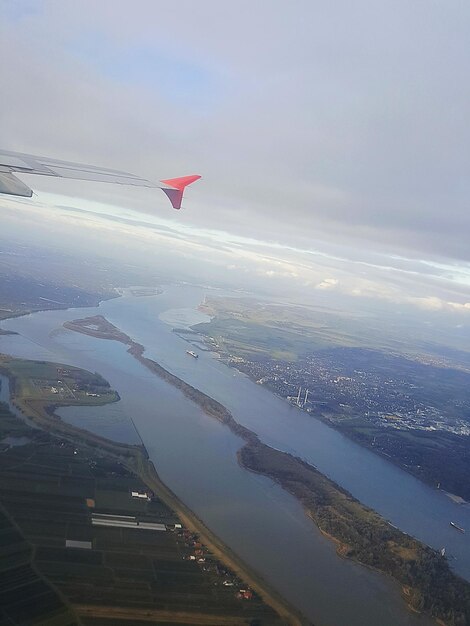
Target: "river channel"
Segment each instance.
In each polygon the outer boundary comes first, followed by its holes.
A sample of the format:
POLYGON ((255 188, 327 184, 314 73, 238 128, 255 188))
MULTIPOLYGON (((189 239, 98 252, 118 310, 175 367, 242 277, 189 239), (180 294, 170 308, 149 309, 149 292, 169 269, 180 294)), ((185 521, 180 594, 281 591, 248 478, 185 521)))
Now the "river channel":
MULTIPOLYGON (((136 297, 131 295, 103 302, 96 308, 41 312, 3 322, 1 327, 21 334, 0 336, 0 351, 25 358, 52 360, 100 372, 120 394, 122 401, 103 407, 71 407, 60 410, 61 418, 113 439, 135 442, 141 437, 162 479, 211 529, 318 626, 406 626, 430 624, 427 620, 407 611, 397 586, 388 578, 336 555, 334 545, 320 534, 296 500, 269 479, 248 472, 237 465, 236 452, 244 442, 215 419, 209 417, 174 388, 154 375, 127 353, 124 345, 83 335, 62 328, 63 321, 101 314, 147 349, 145 355, 219 401, 231 411, 237 421, 259 434, 261 441, 304 458, 400 528, 437 548, 445 546, 455 570, 470 580, 470 550, 466 536, 449 528, 450 519, 470 529, 470 507, 456 504, 444 494, 429 487, 310 416, 293 407, 223 363, 211 352, 199 351, 199 360, 186 355, 189 344, 171 329, 202 321, 196 309, 206 292, 203 288, 182 285, 165 287, 159 296, 136 297)), ((7 388, 4 384, 0 397, 6 400, 7 388)))

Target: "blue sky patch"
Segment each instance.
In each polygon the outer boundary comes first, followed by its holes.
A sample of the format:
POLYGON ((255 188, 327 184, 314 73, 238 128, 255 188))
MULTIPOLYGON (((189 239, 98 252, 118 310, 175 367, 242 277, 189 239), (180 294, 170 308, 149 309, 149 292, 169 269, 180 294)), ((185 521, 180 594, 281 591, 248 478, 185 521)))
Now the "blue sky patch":
POLYGON ((71 42, 69 48, 71 52, 85 62, 92 64, 95 69, 111 80, 131 86, 136 85, 149 87, 169 101, 177 104, 204 107, 212 105, 220 92, 219 80, 216 75, 200 65, 182 58, 175 58, 162 50, 143 45, 120 47, 105 39, 101 33, 89 33, 77 40, 71 42))

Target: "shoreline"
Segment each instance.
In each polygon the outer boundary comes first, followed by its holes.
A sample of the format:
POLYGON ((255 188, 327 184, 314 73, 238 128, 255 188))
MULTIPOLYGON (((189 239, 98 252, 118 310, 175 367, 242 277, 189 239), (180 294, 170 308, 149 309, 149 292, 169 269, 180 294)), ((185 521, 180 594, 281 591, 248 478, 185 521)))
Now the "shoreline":
MULTIPOLYGON (((30 310, 16 310, 18 311, 3 309, 0 308, 0 311, 8 312, 8 315, 4 317, 0 317, 0 325, 7 320, 23 317, 37 313, 49 311, 56 311, 86 308, 95 308, 100 306, 101 302, 103 302, 121 297, 123 295, 118 291, 120 287, 113 287, 113 292, 109 292, 104 294, 99 294, 99 299, 97 298, 96 304, 85 304, 71 303, 70 305, 66 303, 60 303, 60 306, 50 307, 42 305, 38 308, 30 310)), ((0 335, 17 335, 17 332, 10 331, 6 331, 0 327, 0 335)))
POLYGON ((240 463, 246 469, 269 477, 298 499, 308 516, 324 536, 336 544, 338 556, 352 560, 360 565, 386 576, 401 588, 403 600, 410 611, 427 616, 445 626, 464 624, 470 609, 470 584, 452 572, 447 561, 433 549, 394 527, 376 512, 362 504, 347 491, 322 474, 313 466, 299 458, 260 443, 248 444, 239 450, 240 463))
POLYGON ((258 441, 258 437, 254 432, 239 424, 225 407, 217 401, 184 381, 164 368, 155 361, 144 356, 145 346, 136 342, 109 322, 101 314, 90 318, 64 322, 64 328, 90 336, 102 339, 119 341, 128 347, 127 352, 153 373, 178 389, 189 399, 194 402, 210 416, 214 417, 226 425, 237 435, 247 441, 258 441), (91 329, 90 324, 99 327, 91 329))
MULTIPOLYGON (((336 546, 336 551, 337 556, 345 560, 352 560, 362 567, 369 569, 371 571, 385 575, 393 584, 398 586, 401 591, 402 596, 408 610, 416 614, 420 615, 424 614, 411 604, 412 588, 403 584, 392 575, 360 561, 349 554, 351 547, 346 543, 342 541, 319 526, 312 513, 302 501, 301 503, 305 514, 312 522, 321 534, 323 536, 330 541, 336 546)), ((237 454, 237 458, 240 466, 245 469, 261 476, 267 476, 264 472, 251 468, 244 464, 240 453, 243 451, 240 449, 237 454)), ((448 624, 438 618, 434 618, 438 626, 448 626, 448 624)), ((285 489, 281 482, 274 478, 272 479, 285 489)))
MULTIPOLYGON (((419 471, 420 465, 407 464, 406 459, 394 454, 391 449, 389 453, 375 446, 372 440, 361 436, 360 428, 356 429, 344 427, 344 423, 341 419, 341 415, 332 411, 322 411, 322 409, 316 409, 309 415, 363 448, 392 464, 406 473, 432 489, 450 493, 449 497, 458 504, 470 504, 470 495, 459 493, 455 481, 448 483, 445 475, 435 476, 419 471), (438 484, 447 485, 440 488, 438 484)), ((252 382, 257 384, 258 380, 249 370, 245 371, 239 367, 236 357, 237 351, 232 355, 216 343, 214 337, 205 329, 198 330, 199 326, 204 327, 205 323, 192 325, 190 328, 200 334, 201 340, 210 350, 215 352, 223 363, 249 378, 252 382)), ((218 316, 217 309, 211 309, 211 305, 200 304, 197 309, 214 319, 218 316)), ((426 364, 426 361, 414 358, 409 354, 396 351, 390 355, 404 358, 409 361, 426 364)), ((470 369, 454 364, 445 364, 441 363, 434 366, 445 369, 450 368, 470 373, 470 369)), ((278 398, 293 406, 293 404, 288 402, 286 397, 268 385, 264 387, 278 398)), ((352 417, 356 418, 361 417, 360 412, 356 412, 352 417)), ((295 407, 305 413, 300 407, 295 407)))
POLYGON ((152 461, 147 459, 145 467, 138 474, 145 484, 155 491, 162 500, 175 511, 185 527, 199 535, 202 541, 219 560, 225 564, 241 578, 270 606, 277 612, 279 616, 294 626, 302 626, 309 623, 297 610, 289 606, 282 596, 276 591, 270 588, 268 583, 259 575, 255 572, 250 572, 249 567, 205 525, 203 521, 176 496, 173 491, 162 482, 152 461))
MULTIPOLYGON (((306 626, 311 623, 254 570, 249 566, 206 526, 202 520, 168 487, 162 482, 153 463, 148 457, 145 445, 135 445, 118 443, 67 423, 54 413, 56 406, 67 406, 66 402, 54 405, 40 401, 31 401, 21 398, 18 394, 15 376, 3 363, 0 367, 0 373, 9 380, 10 388, 9 402, 27 419, 35 426, 42 430, 65 439, 76 445, 97 450, 102 455, 117 461, 137 476, 169 506, 178 516, 186 528, 199 535, 201 540, 217 559, 221 561, 248 585, 290 626, 306 626)), ((138 353, 142 347, 138 345, 137 354, 132 355, 148 367, 146 361, 151 361, 138 353)), ((220 407, 213 405, 211 416, 215 417, 220 407)), ((183 393, 190 393, 189 389, 182 389, 183 393)), ((157 376, 157 371, 151 368, 157 376)))
MULTIPOLYGON (((443 612, 439 615, 434 615, 430 607, 433 589, 417 575, 412 585, 403 572, 403 559, 400 552, 412 551, 416 562, 427 562, 425 558, 433 560, 444 576, 451 589, 458 587, 470 591, 470 586, 451 571, 447 562, 437 557, 437 552, 392 526, 378 514, 363 505, 338 485, 323 475, 313 466, 292 455, 273 449, 260 442, 257 434, 236 422, 231 413, 221 404, 179 378, 151 359, 143 356, 145 348, 117 328, 100 315, 94 317, 64 323, 65 328, 99 338, 119 341, 128 347, 127 351, 152 372, 182 391, 184 395, 193 401, 209 415, 224 423, 237 435, 244 439, 245 444, 237 453, 238 461, 243 468, 249 471, 258 471, 246 460, 250 456, 255 457, 264 454, 276 463, 279 459, 288 461, 292 464, 291 476, 309 471, 320 477, 319 492, 331 495, 340 503, 337 513, 341 510, 341 499, 349 500, 355 508, 353 513, 349 512, 352 523, 358 525, 364 515, 371 517, 370 529, 392 537, 398 556, 389 548, 388 556, 400 563, 394 574, 390 570, 390 566, 374 564, 358 557, 357 545, 350 545, 339 537, 322 528, 316 509, 307 506, 305 499, 305 485, 300 480, 293 488, 294 478, 285 479, 281 472, 273 471, 265 468, 257 473, 268 476, 299 500, 308 516, 324 536, 336 544, 338 556, 348 558, 379 573, 384 574, 400 586, 403 598, 409 610, 415 612, 422 612, 435 619, 439 619, 443 612), (428 603, 428 610, 420 611, 424 597, 428 603)), ((379 542, 370 541, 369 549, 375 552, 375 556, 380 553, 379 542)), ((447 597, 444 592, 443 604, 447 597)), ((315 488, 310 494, 315 496, 315 488)))
MULTIPOLYGON (((312 419, 316 419, 323 424, 339 433, 351 441, 395 466, 433 490, 440 491, 443 493, 457 504, 470 504, 470 501, 457 494, 452 493, 442 488, 437 488, 436 483, 424 479, 422 475, 411 471, 409 466, 403 464, 395 457, 390 455, 358 437, 351 435, 351 432, 341 428, 338 423, 322 413, 308 414, 312 419)), ((216 350, 212 347, 211 349, 226 366, 234 369, 240 374, 247 377, 253 383, 258 384, 256 378, 252 376, 248 373, 238 368, 236 363, 230 363, 223 352, 216 350)), ((268 386, 263 386, 277 398, 285 402, 291 407, 305 413, 301 408, 294 405, 287 401, 286 398, 275 391, 268 386)))

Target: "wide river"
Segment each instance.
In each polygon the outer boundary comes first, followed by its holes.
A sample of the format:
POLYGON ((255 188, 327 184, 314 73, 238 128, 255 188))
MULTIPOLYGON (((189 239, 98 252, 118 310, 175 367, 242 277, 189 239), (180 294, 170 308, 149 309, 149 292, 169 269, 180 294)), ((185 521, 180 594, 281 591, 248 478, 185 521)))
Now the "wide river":
MULTIPOLYGON (((398 586, 386 577, 337 556, 334 547, 305 515, 299 503, 270 480, 246 471, 237 464, 236 452, 244 442, 218 421, 205 414, 177 390, 154 375, 127 353, 123 344, 89 337, 62 328, 63 321, 100 314, 145 347, 147 356, 228 407, 237 421, 259 434, 262 442, 303 457, 397 526, 436 548, 446 547, 453 568, 470 580, 470 549, 467 536, 450 528, 450 519, 470 529, 470 506, 458 505, 441 492, 432 489, 312 417, 291 406, 217 359, 213 353, 200 351, 197 361, 186 354, 189 344, 171 330, 204 320, 196 308, 207 292, 201 287, 167 285, 159 296, 136 297, 129 295, 102 303, 96 308, 43 312, 2 322, 2 327, 21 335, 0 336, 0 351, 20 357, 53 360, 100 372, 120 394, 122 401, 104 407, 66 408, 59 411, 63 419, 117 440, 137 442, 140 435, 163 481, 225 542, 318 626, 426 626, 429 621, 406 610, 398 586)), ((7 385, 3 385, 0 397, 7 401, 7 385)))

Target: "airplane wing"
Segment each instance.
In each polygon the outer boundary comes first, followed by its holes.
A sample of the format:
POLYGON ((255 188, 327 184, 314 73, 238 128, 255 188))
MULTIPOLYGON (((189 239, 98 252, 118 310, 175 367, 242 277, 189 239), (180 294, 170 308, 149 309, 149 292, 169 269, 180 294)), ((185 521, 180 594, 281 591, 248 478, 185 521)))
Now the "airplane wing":
POLYGON ((153 182, 130 173, 70 162, 9 151, 0 151, 0 194, 6 194, 27 197, 32 197, 33 191, 12 173, 27 174, 36 174, 45 176, 66 178, 70 179, 87 180, 162 189, 175 209, 180 209, 185 187, 202 177, 198 175, 194 175, 171 179, 167 179, 157 182, 153 182))

